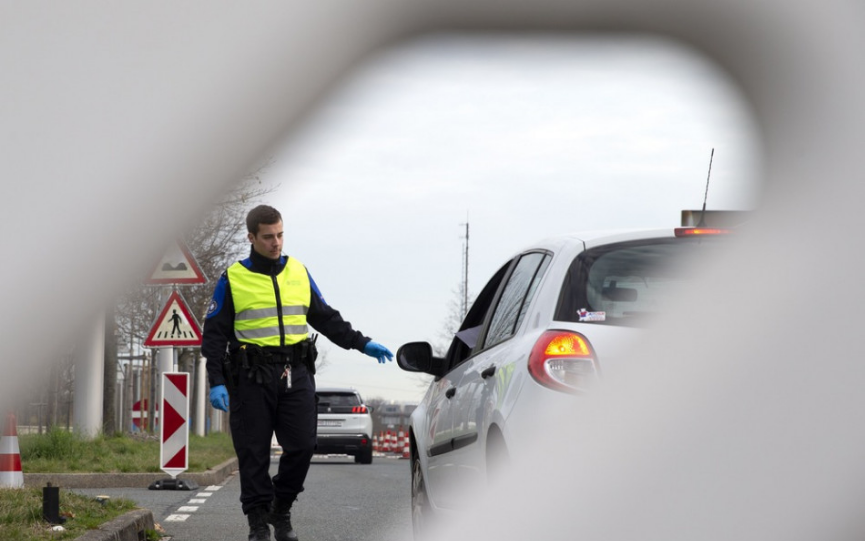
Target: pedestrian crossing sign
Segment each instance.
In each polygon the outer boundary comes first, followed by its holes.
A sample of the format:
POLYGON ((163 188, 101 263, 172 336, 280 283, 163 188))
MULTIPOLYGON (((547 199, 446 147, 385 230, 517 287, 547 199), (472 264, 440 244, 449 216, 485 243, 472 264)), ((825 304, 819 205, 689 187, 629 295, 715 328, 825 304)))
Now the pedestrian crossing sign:
POLYGON ((185 302, 177 291, 173 291, 150 331, 148 336, 144 343, 144 347, 201 347, 202 335, 199 325, 190 312, 185 302))

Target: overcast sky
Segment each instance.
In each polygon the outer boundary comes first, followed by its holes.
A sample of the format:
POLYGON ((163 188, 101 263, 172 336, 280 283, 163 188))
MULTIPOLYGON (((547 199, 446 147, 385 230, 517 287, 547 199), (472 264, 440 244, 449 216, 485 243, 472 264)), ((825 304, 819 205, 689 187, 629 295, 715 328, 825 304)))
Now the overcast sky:
MULTIPOLYGON (((493 37, 437 36, 414 41, 376 56, 357 70, 277 153, 263 180, 277 189, 265 201, 282 211, 286 228, 284 252, 305 262, 327 301, 359 330, 395 351, 401 344, 415 340, 437 341, 462 276, 464 223, 469 222, 469 291, 475 294, 507 259, 535 240, 560 233, 592 229, 677 226, 683 209, 701 208, 711 150, 715 149, 708 200, 708 209, 743 209, 757 205, 760 144, 746 104, 724 73, 695 53, 667 41, 646 38, 497 36, 493 37)), ((319 386, 354 386, 366 397, 418 403, 426 387, 418 376, 402 372, 394 362, 381 367, 371 358, 324 343, 327 364, 317 377, 319 386)))

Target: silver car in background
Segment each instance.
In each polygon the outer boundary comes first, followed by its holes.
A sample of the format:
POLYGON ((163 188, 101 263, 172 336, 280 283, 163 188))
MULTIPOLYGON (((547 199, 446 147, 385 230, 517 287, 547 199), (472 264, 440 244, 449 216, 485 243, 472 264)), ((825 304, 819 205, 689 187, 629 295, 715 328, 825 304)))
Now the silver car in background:
POLYGON ((317 388, 316 395, 318 416, 316 454, 342 454, 354 456, 354 461, 363 464, 371 464, 373 460, 373 446, 372 442, 373 424, 370 407, 365 405, 358 391, 351 388, 317 388))

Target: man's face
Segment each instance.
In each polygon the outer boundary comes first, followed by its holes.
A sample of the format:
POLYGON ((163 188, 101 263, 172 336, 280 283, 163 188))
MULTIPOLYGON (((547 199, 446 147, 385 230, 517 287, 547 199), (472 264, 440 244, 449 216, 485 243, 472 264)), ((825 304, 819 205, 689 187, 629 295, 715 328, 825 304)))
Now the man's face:
POLYGON ((280 221, 275 224, 260 224, 259 229, 257 234, 248 233, 248 238, 252 244, 255 251, 259 254, 270 259, 278 259, 281 254, 283 243, 283 223, 280 221))

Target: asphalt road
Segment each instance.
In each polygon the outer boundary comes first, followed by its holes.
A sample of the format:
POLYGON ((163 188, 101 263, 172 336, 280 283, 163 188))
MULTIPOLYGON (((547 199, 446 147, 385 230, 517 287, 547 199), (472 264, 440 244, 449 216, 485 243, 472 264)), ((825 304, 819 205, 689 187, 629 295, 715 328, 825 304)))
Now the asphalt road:
MULTIPOLYGON (((410 474, 408 461, 396 458, 376 457, 371 465, 355 464, 351 457, 315 456, 306 483, 305 488, 292 510, 292 521, 301 541, 412 541, 412 533, 409 503, 410 474)), ((194 491, 152 490, 138 488, 108 489, 76 489, 80 493, 130 498, 153 512, 155 522, 160 523, 170 541, 246 541, 248 532, 247 523, 240 509, 239 497, 240 489, 238 476, 234 474, 220 486, 202 487, 194 491)), ((275 473, 277 463, 275 458, 271 464, 271 474, 275 473)))

